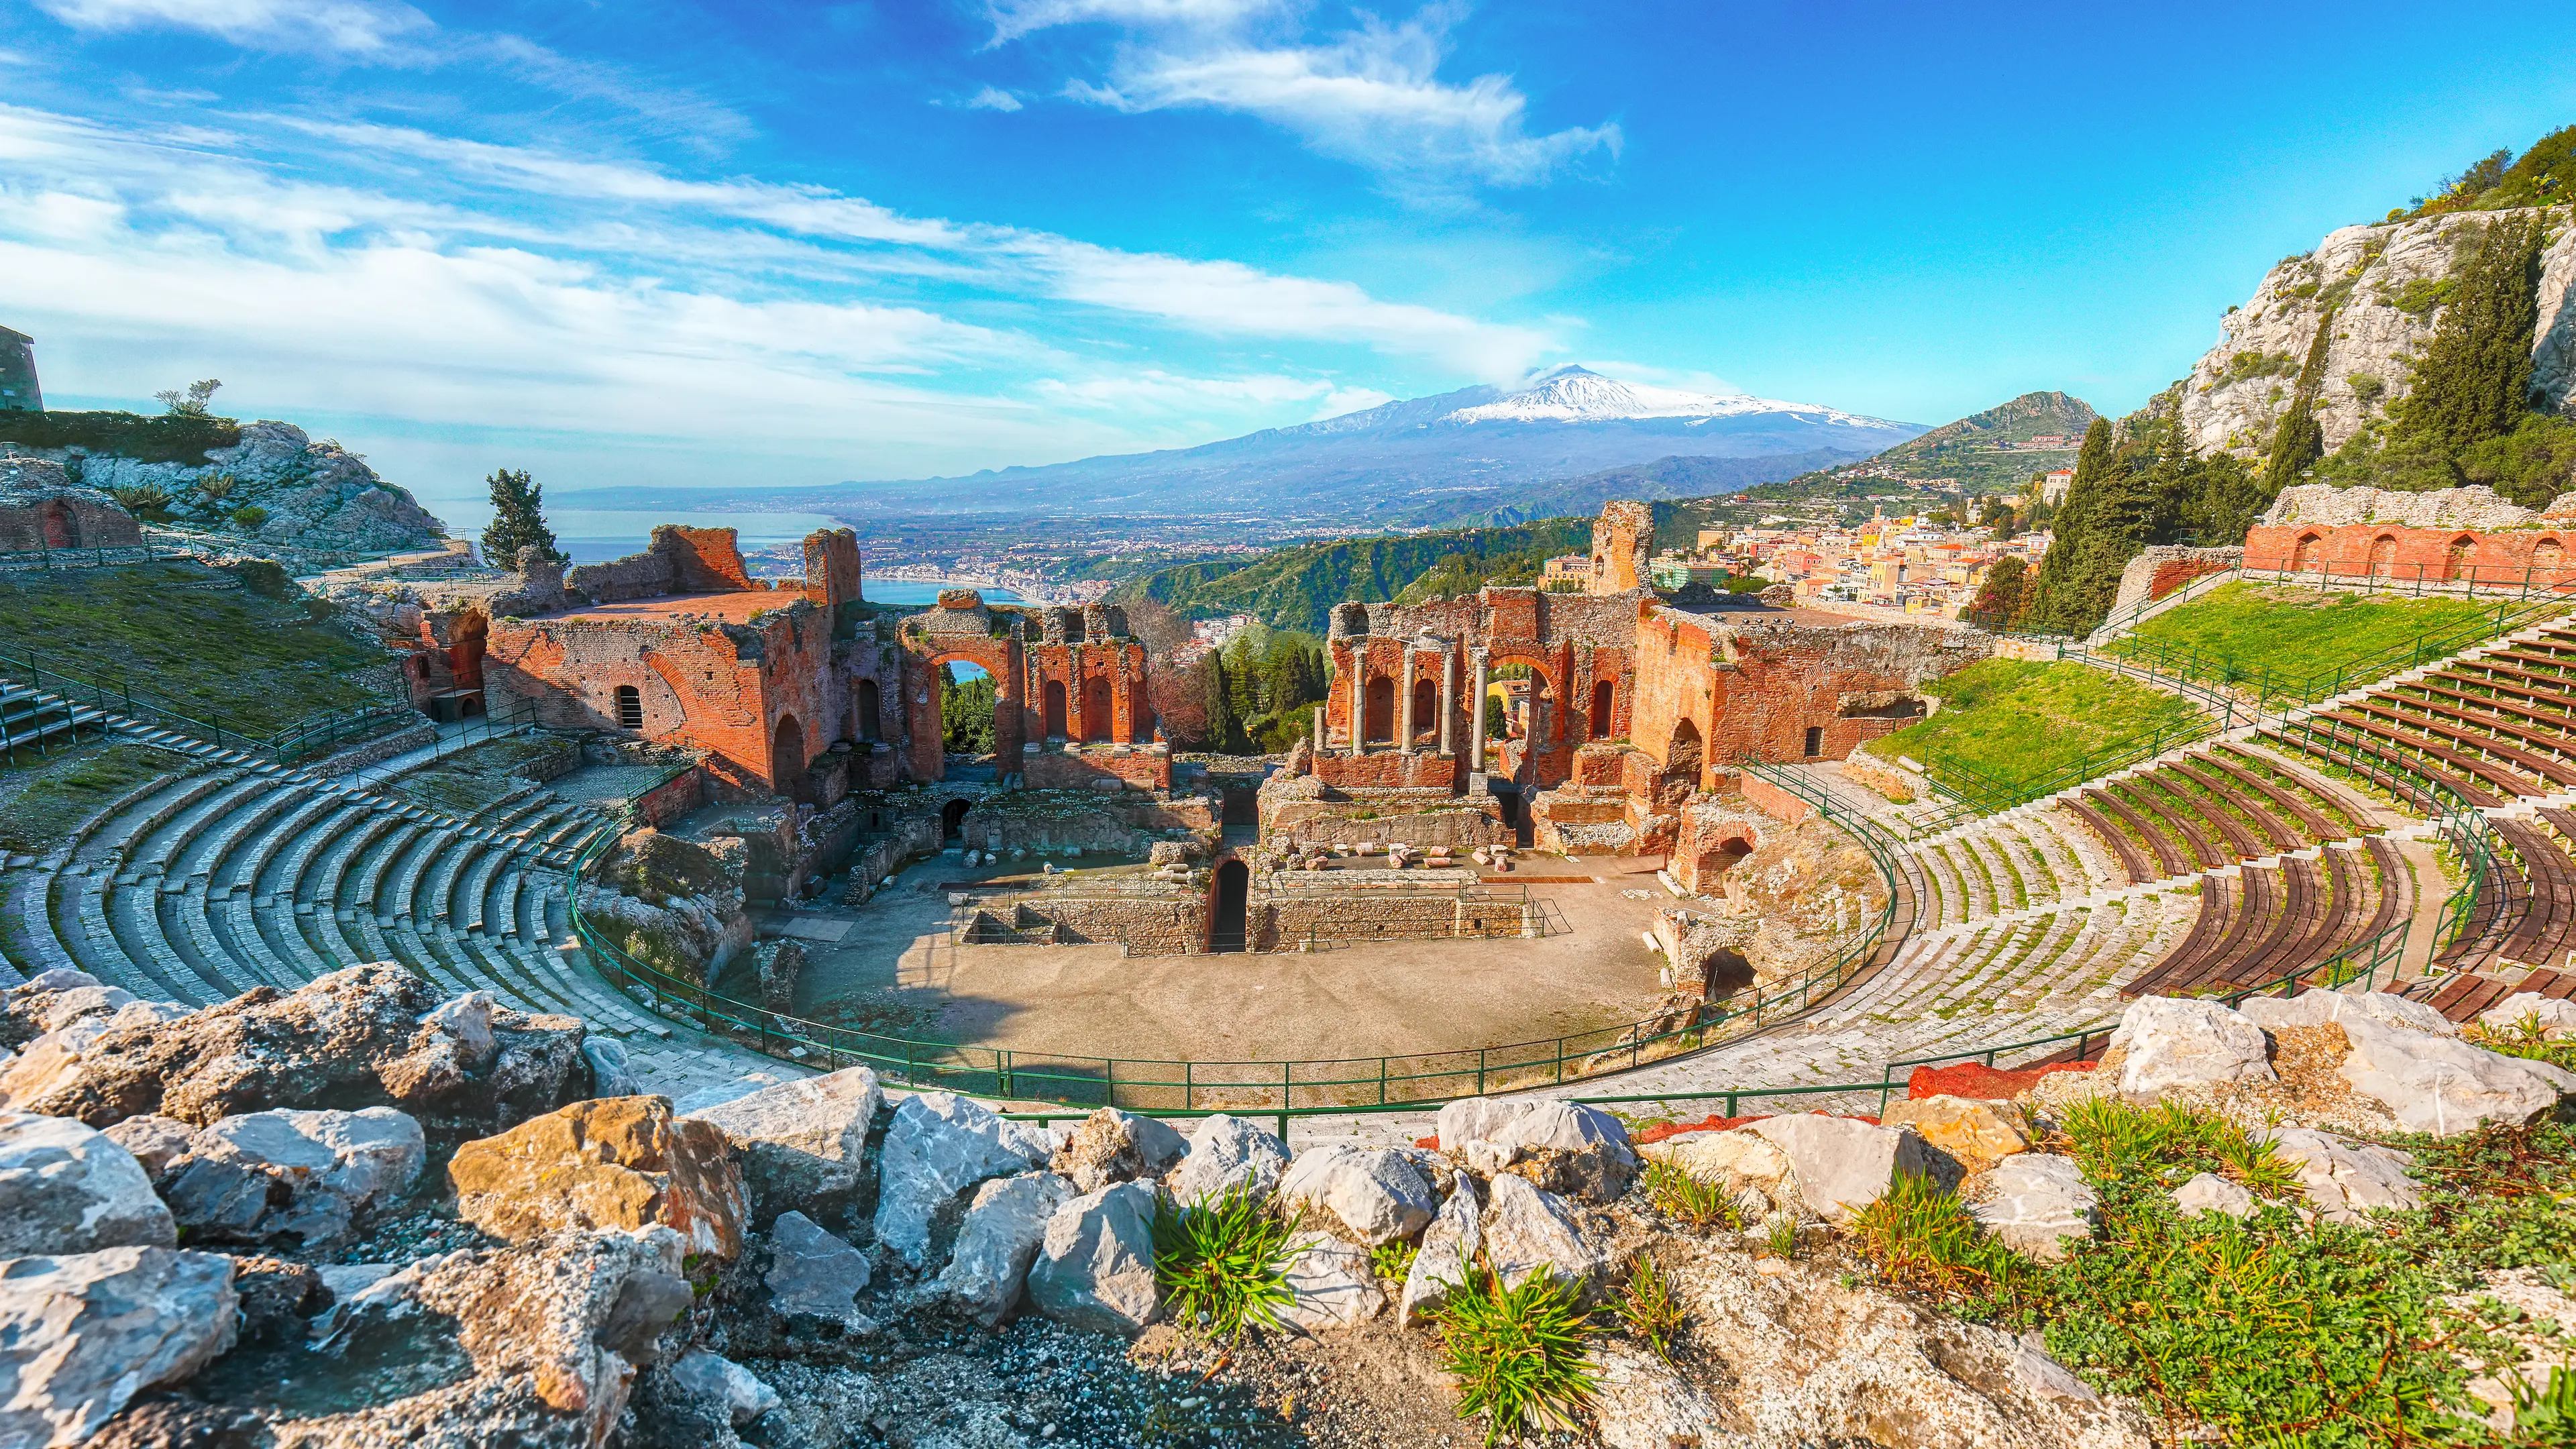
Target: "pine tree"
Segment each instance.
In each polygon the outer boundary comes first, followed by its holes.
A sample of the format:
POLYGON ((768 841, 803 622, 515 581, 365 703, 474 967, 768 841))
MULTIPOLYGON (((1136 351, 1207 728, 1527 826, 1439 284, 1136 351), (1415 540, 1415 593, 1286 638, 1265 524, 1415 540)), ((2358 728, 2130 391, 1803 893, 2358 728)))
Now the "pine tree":
POLYGON ((2457 276, 2434 335, 2413 368, 2411 391, 2393 408, 2400 437, 2430 442, 2453 454, 2513 431, 2528 410, 2537 314, 2537 289, 2542 232, 2538 218, 2504 216, 2486 225, 2457 276))
POLYGON ((532 545, 540 548, 558 564, 569 564, 569 556, 561 550, 542 513, 542 486, 534 483, 528 471, 502 468, 487 478, 494 517, 481 538, 485 563, 501 569, 515 566, 520 549, 532 545))

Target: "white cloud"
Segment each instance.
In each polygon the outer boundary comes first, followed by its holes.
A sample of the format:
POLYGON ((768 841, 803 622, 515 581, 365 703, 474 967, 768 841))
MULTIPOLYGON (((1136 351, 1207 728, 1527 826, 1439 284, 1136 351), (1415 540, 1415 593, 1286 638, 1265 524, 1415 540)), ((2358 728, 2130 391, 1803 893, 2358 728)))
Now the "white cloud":
POLYGON ((380 51, 399 37, 433 28, 426 14, 398 0, 38 0, 46 11, 74 28, 107 31, 160 27, 197 30, 240 45, 356 52, 380 51))
POLYGON ((1137 27, 1227 28, 1266 14, 1290 9, 1290 0, 998 0, 990 6, 997 44, 1041 29, 1074 23, 1105 22, 1137 27))
POLYGON ((1022 103, 1013 93, 986 85, 965 103, 968 108, 988 109, 1003 112, 1017 112, 1024 108, 1022 103))
POLYGON ((1455 10, 1433 5, 1400 25, 1362 14, 1360 27, 1316 44, 1282 43, 1242 23, 1268 7, 1245 4, 1159 5, 1137 0, 1046 0, 999 14, 997 38, 1076 20, 1120 20, 1137 34, 1116 53, 1106 85, 1072 79, 1063 92, 1071 98, 1131 112, 1200 107, 1250 114, 1296 134, 1317 151, 1418 185, 1469 182, 1518 187, 1546 181, 1571 163, 1599 151, 1616 157, 1623 139, 1616 123, 1530 134, 1526 100, 1508 75, 1484 74, 1460 86, 1437 78, 1455 10))

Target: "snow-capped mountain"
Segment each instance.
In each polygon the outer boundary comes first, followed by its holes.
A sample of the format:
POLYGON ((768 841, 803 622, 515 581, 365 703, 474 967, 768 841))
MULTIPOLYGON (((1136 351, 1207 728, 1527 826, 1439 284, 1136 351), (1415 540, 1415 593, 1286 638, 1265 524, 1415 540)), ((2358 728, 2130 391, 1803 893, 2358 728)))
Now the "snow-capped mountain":
MULTIPOLYGON (((1431 524, 1512 509, 1548 484, 1669 457, 1721 460, 1689 471, 1698 479, 1725 478, 1719 492, 1864 457, 1925 432, 1922 426, 1743 394, 1702 394, 1621 381, 1579 366, 1562 366, 1510 388, 1480 385, 1184 449, 988 471, 964 477, 851 484, 770 494, 748 506, 795 507, 850 517, 932 514, 1254 515, 1261 517, 1431 524)), ((666 490, 604 489, 578 495, 591 506, 660 506, 666 490)))

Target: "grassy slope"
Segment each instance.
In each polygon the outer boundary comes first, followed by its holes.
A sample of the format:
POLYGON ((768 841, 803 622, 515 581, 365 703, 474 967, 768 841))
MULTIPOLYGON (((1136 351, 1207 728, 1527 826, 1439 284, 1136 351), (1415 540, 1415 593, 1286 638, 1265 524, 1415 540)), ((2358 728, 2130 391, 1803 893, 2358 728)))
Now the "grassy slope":
POLYGON ((121 794, 184 765, 184 758, 139 745, 103 746, 93 743, 49 757, 31 757, 18 767, 0 768, 0 853, 44 855, 59 847, 76 827, 121 794))
POLYGON ((156 563, 129 567, 11 575, 0 581, 0 648, 18 660, 32 647, 45 667, 114 689, 122 680, 192 717, 248 734, 268 735, 313 715, 383 702, 355 676, 387 661, 383 650, 360 644, 316 617, 301 593, 277 600, 251 593, 225 572, 190 563, 156 563))
POLYGON ((1937 713, 1869 745, 1871 751, 1891 760, 1902 754, 1921 762, 1944 784, 1958 784, 1965 767, 2008 787, 2037 780, 2082 761, 2089 754, 2159 728, 2187 724, 2199 713, 2183 700, 2079 664, 1986 660, 1924 689, 1942 701, 1937 713))
POLYGON ((2213 660, 2212 674, 2269 669, 2277 680, 2293 680, 2342 668, 2406 647, 2423 637, 2456 631, 2487 615, 2488 606, 2461 600, 2376 597, 2237 581, 2147 621, 2110 652, 2139 655, 2156 649, 2186 650, 2213 660))

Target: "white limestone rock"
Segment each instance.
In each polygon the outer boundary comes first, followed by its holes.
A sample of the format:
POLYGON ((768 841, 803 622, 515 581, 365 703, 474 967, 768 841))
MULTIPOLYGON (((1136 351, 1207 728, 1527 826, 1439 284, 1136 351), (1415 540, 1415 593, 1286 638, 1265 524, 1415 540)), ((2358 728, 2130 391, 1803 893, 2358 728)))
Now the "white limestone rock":
POLYGON ((2376 992, 2353 994, 2312 988, 2293 998, 2255 996, 2239 1004, 2238 1012, 2263 1030, 2274 1031, 2290 1027, 2312 1027, 2345 1020, 2357 1013, 2389 1027, 2411 1028, 2445 1036, 2458 1034, 2456 1028, 2428 1004, 2389 993, 2376 992))
POLYGON ((1104 1107, 1084 1119, 1053 1157, 1052 1170, 1070 1179, 1076 1192, 1088 1192, 1120 1182, 1160 1178, 1177 1166, 1189 1150, 1189 1143, 1172 1126, 1155 1119, 1104 1107))
POLYGON ((1301 1206, 1326 1215, 1355 1239, 1373 1245, 1417 1235, 1430 1221, 1439 1206, 1432 1183, 1408 1156, 1397 1151, 1332 1144, 1307 1150, 1290 1163, 1278 1186, 1282 1203, 1292 1212, 1301 1206))
POLYGON ((2299 1168, 2303 1192, 2320 1214, 2332 1221, 2355 1222, 2374 1209, 2410 1210, 2422 1205, 2421 1191, 2407 1171, 2414 1161, 2410 1154, 2311 1129, 2274 1129, 2268 1136, 2277 1156, 2299 1168))
POLYGON ((1593 1349, 1597 1387, 1593 1403, 1594 1431, 1604 1449, 1673 1449, 1674 1445, 1716 1444, 1726 1418, 1713 1398, 1657 1357, 1614 1340, 1604 1340, 1593 1349))
POLYGON ((1933 1155, 1920 1136, 1912 1131, 1811 1112, 1766 1118, 1745 1128, 1773 1145, 1787 1158, 1798 1201, 1810 1212, 1830 1222, 1840 1222, 1883 1195, 1897 1174, 1928 1175, 1935 1169, 1933 1155))
POLYGON ((1190 1137, 1186 1156, 1166 1180, 1166 1189, 1176 1201, 1188 1206, 1238 1188, 1246 1188, 1259 1197, 1274 1192, 1291 1157, 1281 1140, 1247 1120, 1220 1113, 1205 1118, 1190 1137))
POLYGON ((408 1193, 422 1169, 427 1147, 418 1121, 394 1108, 376 1107, 356 1112, 279 1109, 225 1118, 195 1135, 185 1156, 173 1164, 167 1196, 173 1215, 194 1241, 257 1243, 283 1238, 311 1247, 340 1240, 365 1210, 408 1193))
POLYGON ((937 1280, 942 1291, 967 1314, 988 1327, 996 1327, 1017 1308, 1029 1270, 1043 1244, 1050 1221, 1065 1202, 1077 1194, 1071 1181, 1056 1172, 1038 1172, 984 1182, 978 1189, 966 1213, 950 1259, 937 1280))
POLYGON ((112 1139, 73 1119, 0 1111, 0 1257, 47 1256, 133 1246, 176 1247, 176 1225, 169 1210, 155 1194, 148 1173, 129 1151, 112 1139))
POLYGON ((1447 1103, 1437 1117, 1438 1140, 1443 1150, 1455 1152, 1479 1175, 1489 1177, 1518 1163, 1530 1164, 1522 1173, 1546 1188, 1606 1204, 1624 1194, 1639 1165, 1639 1156, 1623 1124, 1613 1115, 1594 1107, 1550 1099, 1476 1099, 1447 1103))
POLYGON ((1027 1276, 1026 1291, 1030 1306, 1045 1317, 1080 1329, 1132 1337, 1160 1318, 1162 1310, 1154 1270, 1150 1224, 1157 1196, 1151 1186, 1133 1182, 1111 1186, 1066 1201, 1049 1220, 1040 1251, 1027 1276))
POLYGON ((781 1403, 779 1394, 742 1366, 704 1349, 694 1349, 676 1360, 671 1367, 672 1378, 694 1398, 723 1407, 736 1427, 747 1425, 781 1403))
POLYGON ((184 1122, 152 1113, 126 1118, 103 1129, 103 1134, 131 1153, 158 1190, 171 1166, 185 1155, 198 1129, 184 1122))
POLYGON ((1464 1285, 1483 1245, 1480 1227, 1481 1211, 1473 1185, 1463 1181, 1451 1192, 1423 1236, 1410 1267, 1399 1299, 1398 1324, 1405 1327, 1446 1303, 1451 1292, 1464 1285))
POLYGON ((860 1197, 867 1139, 884 1098, 876 1074, 865 1066, 857 1066, 826 1075, 780 1082, 685 1114, 717 1126, 739 1154, 755 1224, 792 1209, 817 1217, 835 1217, 860 1197))
POLYGON ((2250 1217, 2258 1210, 2258 1199, 2246 1187, 2212 1173, 2203 1172, 2195 1175, 2181 1186, 2175 1193, 2177 1208, 2186 1217, 2212 1211, 2241 1219, 2250 1217))
POLYGON ((855 1307, 855 1296, 869 1285, 872 1275, 866 1255, 797 1211, 782 1213, 770 1227, 770 1263, 762 1281, 772 1295, 773 1305, 781 1315, 814 1317, 862 1332, 872 1324, 855 1307))
POLYGON ((140 1392, 183 1382, 231 1346, 237 1329, 231 1258, 153 1246, 127 1246, 83 1254, 20 1257, 0 1263, 0 1446, 74 1445, 87 1439, 140 1392))
POLYGON ((984 1106, 951 1093, 930 1092, 904 1099, 895 1109, 881 1155, 875 1229, 878 1242, 917 1271, 934 1266, 935 1236, 954 1222, 967 1190, 990 1178, 1020 1174, 1045 1165, 1054 1151, 1051 1137, 1024 1124, 1007 1122, 984 1106))
POLYGON ((591 1097, 609 1097, 644 1095, 641 1084, 632 1071, 628 1054, 623 1044, 612 1038, 591 1033, 582 1043, 582 1053, 591 1073, 591 1097))
POLYGON ((2355 1090, 2381 1102, 2405 1129, 2441 1136, 2470 1131, 2489 1122, 2526 1123, 2555 1107, 2563 1094, 2576 1091, 2576 1074, 2545 1063, 2485 1050, 2453 1037, 2382 1025, 2366 1017, 2351 1017, 2342 1022, 2353 1049, 2337 1070, 2355 1090))
POLYGON ((1323 1232, 1302 1232, 1290 1239, 1284 1279, 1292 1299, 1278 1310, 1285 1324, 1310 1332, 1356 1327, 1381 1312, 1385 1296, 1377 1283, 1367 1250, 1323 1232))
POLYGON ((2153 1103, 2165 1090, 2249 1080, 2276 1080, 2263 1030, 2245 1017, 2213 1001, 2148 996, 2131 1003, 2109 1043, 2110 1050, 2123 1052, 2116 1090, 2135 1104, 2153 1103))
POLYGON ((1775 1206, 1794 1212, 1803 1207, 1793 1164, 1785 1151, 1748 1125, 1731 1129, 1679 1134, 1642 1149, 1649 1159, 1669 1162, 1699 1182, 1724 1187, 1740 1204, 1760 1199, 1760 1210, 1746 1215, 1758 1216, 1775 1206))
POLYGON ((2549 998, 2534 992, 2518 992, 2478 1015, 2477 1024, 2491 1032, 2517 1031, 2527 1019, 2538 1020, 2545 1037, 2556 1041, 2576 1036, 2576 1000, 2549 998))
POLYGON ((1572 1204, 1513 1175, 1493 1180, 1490 1200, 1479 1217, 1478 1228, 1488 1263, 1505 1286, 1516 1286, 1541 1270, 1551 1272, 1574 1289, 1578 1297, 1589 1297, 1607 1278, 1611 1257, 1606 1245, 1585 1238, 1572 1204))
POLYGON ((1970 1207, 1973 1214, 2005 1246, 2037 1261, 2056 1261, 2066 1256, 2065 1238, 2090 1238, 2098 1219, 2099 1196, 2085 1180, 2074 1159, 2035 1153, 2010 1156, 1993 1169, 1987 1180, 1988 1195, 1970 1207))

